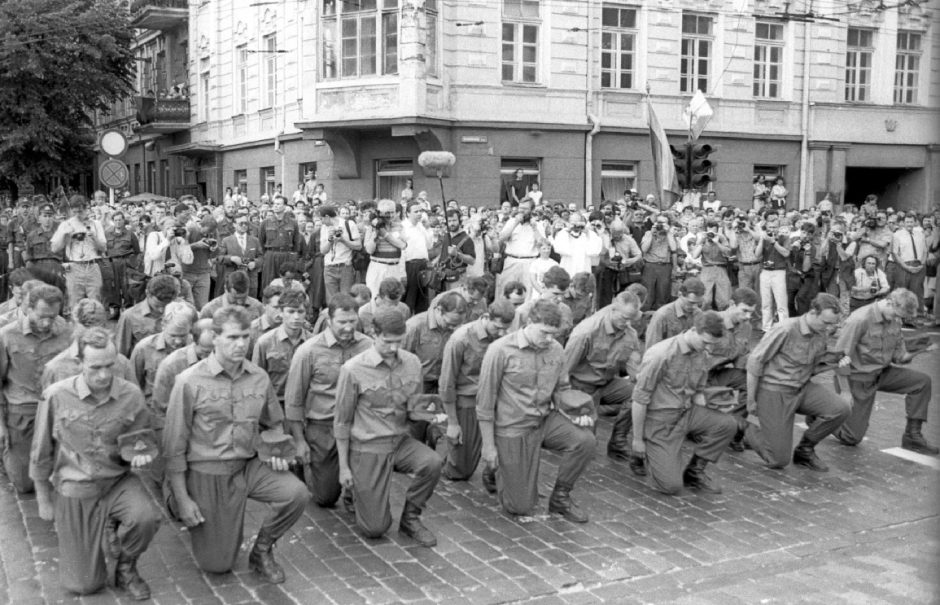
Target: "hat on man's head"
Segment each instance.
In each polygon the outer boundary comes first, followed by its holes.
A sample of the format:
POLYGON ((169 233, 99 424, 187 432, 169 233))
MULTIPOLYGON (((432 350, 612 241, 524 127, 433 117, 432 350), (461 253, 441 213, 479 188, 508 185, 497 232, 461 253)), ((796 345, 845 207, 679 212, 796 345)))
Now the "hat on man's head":
POLYGON ((129 462, 136 456, 141 455, 149 455, 155 458, 159 453, 158 441, 154 429, 143 429, 118 436, 118 445, 120 449, 120 454, 122 459, 129 462))
POLYGON ((56 213, 54 206, 51 204, 47 203, 39 206, 39 215, 45 215, 54 216, 56 213))
POLYGON ((279 430, 267 430, 261 432, 256 439, 256 448, 259 459, 263 462, 267 462, 275 457, 287 460, 292 460, 296 455, 296 451, 293 439, 290 435, 286 434, 279 430))

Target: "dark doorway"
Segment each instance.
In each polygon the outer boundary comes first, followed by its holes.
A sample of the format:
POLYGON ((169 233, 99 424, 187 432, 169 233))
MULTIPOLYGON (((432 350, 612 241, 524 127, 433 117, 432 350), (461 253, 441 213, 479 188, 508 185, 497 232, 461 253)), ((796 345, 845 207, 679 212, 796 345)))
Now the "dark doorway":
POLYGON ((882 208, 899 206, 902 184, 914 170, 901 168, 853 167, 847 167, 845 193, 843 202, 854 204, 858 207, 862 204, 868 194, 874 194, 878 196, 878 206, 882 208))

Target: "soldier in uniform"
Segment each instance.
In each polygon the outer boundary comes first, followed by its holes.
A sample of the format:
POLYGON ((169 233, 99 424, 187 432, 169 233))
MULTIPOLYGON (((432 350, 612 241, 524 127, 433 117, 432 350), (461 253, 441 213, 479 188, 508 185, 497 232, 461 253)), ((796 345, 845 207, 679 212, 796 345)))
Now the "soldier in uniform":
POLYGON ((212 573, 227 573, 233 566, 242 542, 245 507, 248 498, 270 504, 271 512, 263 522, 249 557, 249 566, 270 583, 282 583, 285 579, 283 570, 273 557, 272 546, 299 520, 310 496, 303 483, 287 472, 289 460, 273 455, 264 463, 257 456, 255 442, 260 428, 268 429, 283 428, 283 414, 270 380, 264 371, 246 359, 249 339, 249 316, 244 308, 228 306, 217 310, 213 316, 214 352, 179 375, 170 397, 164 433, 164 447, 168 474, 173 496, 170 508, 189 529, 195 559, 202 570, 212 573), (230 439, 220 440, 219 434, 231 435, 230 439))
POLYGON ((659 307, 653 314, 646 329, 645 342, 647 349, 664 339, 672 337, 692 328, 695 319, 700 312, 705 292, 705 286, 699 278, 689 277, 684 280, 679 288, 679 297, 674 301, 659 307))
POLYGON ((39 268, 44 269, 57 276, 61 276, 63 272, 60 254, 52 252, 51 245, 51 240, 56 228, 54 221, 55 210, 51 204, 43 204, 39 210, 39 224, 26 235, 24 247, 22 255, 28 269, 39 268))
POLYGON ((302 238, 296 222, 292 216, 286 212, 285 199, 281 196, 275 196, 272 205, 273 217, 265 218, 261 225, 258 237, 263 251, 263 262, 260 287, 263 288, 280 275, 280 264, 289 260, 296 260, 300 250, 302 238))
POLYGON ((411 436, 407 421, 417 397, 422 394, 421 360, 401 347, 406 329, 404 317, 396 309, 381 309, 374 317, 375 340, 372 347, 350 359, 341 368, 337 385, 334 429, 338 458, 340 485, 353 490, 357 525, 367 538, 380 538, 392 523, 389 505, 392 471, 404 472, 414 476, 407 490, 398 530, 422 546, 431 547, 437 544, 436 536, 420 521, 420 514, 433 493, 440 476, 442 462, 438 454, 411 436))
POLYGON ((150 598, 150 586, 139 576, 136 566, 158 529, 161 517, 146 494, 140 481, 130 470, 145 468, 155 457, 155 451, 135 455, 128 460, 123 456, 119 442, 121 436, 151 428, 151 417, 139 390, 133 384, 114 375, 117 351, 104 328, 92 328, 79 338, 78 345, 82 368, 81 374, 50 386, 38 409, 29 472, 36 485, 39 514, 43 520, 54 521, 58 537, 60 579, 65 589, 77 594, 95 593, 107 584, 107 568, 102 547, 107 527, 116 527, 115 537, 117 554, 115 584, 136 601, 150 598), (53 484, 56 496, 53 503, 53 484))
POLYGON ((161 274, 153 277, 147 284, 145 299, 121 314, 117 324, 115 339, 120 354, 130 357, 134 346, 144 338, 161 330, 163 313, 166 306, 180 295, 180 282, 171 275, 161 274))
POLYGON ((127 228, 125 216, 122 212, 115 212, 112 216, 113 226, 105 231, 105 236, 107 243, 107 255, 110 266, 104 265, 109 273, 111 287, 107 301, 111 308, 111 319, 116 319, 119 312, 133 304, 133 299, 129 290, 126 272, 127 267, 136 268, 140 251, 138 239, 132 231, 127 228))
POLYGON ((247 274, 243 271, 234 271, 226 275, 226 283, 225 292, 220 296, 209 301, 200 311, 200 318, 211 318, 217 310, 226 306, 237 306, 246 309, 251 321, 260 317, 264 309, 264 305, 258 300, 250 295, 250 282, 247 274))
POLYGON ((282 407, 285 403, 285 387, 293 358, 298 348, 312 336, 304 327, 306 314, 305 309, 306 296, 304 292, 292 290, 280 294, 277 305, 282 321, 278 327, 260 336, 254 343, 252 361, 268 373, 282 407))

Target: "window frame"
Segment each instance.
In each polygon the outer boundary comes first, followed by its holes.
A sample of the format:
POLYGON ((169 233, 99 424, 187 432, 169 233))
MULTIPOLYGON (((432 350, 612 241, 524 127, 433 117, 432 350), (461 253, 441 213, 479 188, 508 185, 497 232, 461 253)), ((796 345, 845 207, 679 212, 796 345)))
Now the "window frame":
POLYGON ((873 63, 875 51, 874 43, 876 31, 870 28, 854 27, 850 26, 847 30, 844 78, 844 101, 852 103, 871 103, 873 67, 873 63), (861 45, 863 34, 868 34, 870 45, 861 45), (859 59, 867 59, 867 66, 859 66, 859 59), (853 44, 851 39, 854 32, 857 42, 853 44), (865 81, 860 83, 861 78, 865 81))
POLYGON ((706 95, 709 91, 715 46, 715 19, 713 15, 689 11, 683 11, 680 29, 680 50, 679 89, 680 94, 694 94, 696 90, 702 90, 706 95), (700 64, 703 60, 701 56, 702 44, 708 45, 705 60, 705 73, 703 77, 700 71, 700 64), (695 18, 695 32, 686 31, 686 17, 695 18), (708 22, 708 32, 702 34, 699 27, 704 22, 708 22), (692 71, 684 72, 683 65, 692 66, 692 71), (694 51, 690 54, 686 52, 687 46, 694 51), (704 80, 704 87, 700 86, 704 80))
POLYGON ((923 54, 924 56, 923 46, 924 32, 912 30, 898 30, 897 35, 895 65, 895 73, 893 91, 893 103, 899 105, 915 105, 919 104, 918 98, 920 90, 920 76, 923 54), (913 39, 917 39, 917 48, 911 48, 913 39), (906 40, 902 48, 902 36, 906 40))
POLYGON ((639 38, 639 29, 638 24, 640 7, 610 3, 602 3, 601 30, 600 63, 600 88, 604 90, 636 90, 638 50, 637 45, 639 38), (604 20, 604 11, 613 10, 618 12, 618 25, 605 25, 604 20), (623 26, 621 17, 624 11, 633 12, 633 26, 623 26), (629 36, 631 40, 631 48, 627 53, 623 49, 623 42, 624 36, 629 36), (629 69, 624 69, 622 63, 625 54, 629 54, 631 58, 631 65, 629 69), (605 47, 605 40, 608 35, 614 43, 609 49, 605 47), (625 72, 630 80, 629 86, 621 86, 625 72), (610 55, 610 67, 605 68, 604 63, 605 55, 610 55), (609 78, 609 84, 605 85, 605 75, 609 78))
POLYGON ((248 169, 239 169, 233 171, 233 186, 235 191, 243 195, 247 195, 248 179, 248 169))
MULTIPOLYGON (((401 191, 396 192, 392 191, 390 195, 385 195, 385 189, 382 185, 382 179, 414 179, 415 160, 411 158, 384 158, 382 159, 376 159, 374 163, 374 176, 373 189, 375 198, 386 198, 395 201, 399 201, 401 191)), ((394 181, 389 181, 389 188, 393 185, 394 181)))
POLYGON ((755 29, 752 93, 755 98, 770 99, 780 99, 784 96, 782 88, 783 82, 785 39, 786 33, 784 24, 770 21, 757 21, 755 29), (760 37, 760 27, 766 27, 769 31, 779 30, 779 38, 760 37), (778 57, 775 62, 772 57, 773 51, 777 51, 778 57), (777 75, 775 79, 770 74, 775 67, 777 75), (773 87, 776 87, 776 94, 772 94, 773 87), (763 51, 763 57, 758 56, 763 51))
POLYGON ((248 114, 248 44, 244 43, 236 46, 234 50, 234 66, 233 89, 235 100, 235 115, 248 114))
POLYGON ((631 160, 602 160, 601 164, 600 179, 600 192, 602 201, 616 201, 622 197, 623 192, 636 187, 639 169, 639 162, 631 160), (605 180, 616 180, 626 180, 626 185, 622 188, 618 185, 619 192, 616 197, 610 198, 605 197, 605 180))
POLYGON ((262 84, 264 88, 262 96, 265 108, 272 108, 276 106, 277 102, 277 33, 271 33, 263 36, 261 45, 262 51, 262 84))
POLYGON ((273 198, 276 191, 277 180, 276 179, 276 168, 273 166, 264 166, 259 169, 260 179, 260 195, 267 195, 269 199, 273 198))
POLYGON ((322 80, 338 80, 369 77, 392 76, 399 74, 400 27, 399 0, 362 0, 358 3, 324 0, 321 11, 321 43, 320 50, 323 57, 322 80), (355 41, 355 52, 348 55, 345 46, 346 41, 355 41), (347 35, 345 28, 347 23, 355 23, 355 36, 347 35), (363 56, 364 42, 371 41, 372 53, 363 56), (346 64, 355 54, 355 68, 347 71, 346 64), (362 35, 371 25, 371 35, 362 35))
POLYGON ((540 190, 543 190, 541 179, 541 166, 544 158, 536 157, 502 156, 500 159, 500 177, 499 181, 501 190, 498 199, 503 200, 506 186, 509 181, 513 180, 516 170, 522 169, 527 191, 532 183, 538 183, 540 190))
POLYGON ((516 85, 539 85, 541 81, 541 72, 540 63, 542 38, 541 34, 542 18, 542 8, 539 0, 503 0, 501 17, 500 42, 500 79, 503 84, 516 85), (534 51, 533 61, 525 61, 527 49, 534 51), (509 7, 518 5, 519 9, 518 14, 510 14, 509 7), (526 32, 534 32, 534 41, 526 41, 526 32), (513 71, 510 78, 505 77, 507 66, 513 71), (507 26, 512 33, 512 38, 507 41, 507 26), (512 56, 507 62, 506 56, 507 46, 512 56), (531 79, 527 79, 527 69, 532 70, 531 79))
POLYGON ((209 122, 211 117, 210 112, 211 71, 211 67, 209 59, 203 57, 200 61, 199 100, 199 114, 200 122, 209 122))

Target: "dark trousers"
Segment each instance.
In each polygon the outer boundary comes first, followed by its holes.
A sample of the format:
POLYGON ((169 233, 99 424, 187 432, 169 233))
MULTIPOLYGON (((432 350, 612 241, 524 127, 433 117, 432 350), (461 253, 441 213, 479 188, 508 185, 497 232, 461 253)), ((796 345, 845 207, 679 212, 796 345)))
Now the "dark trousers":
POLYGON ((59 547, 59 564, 60 582, 66 590, 79 594, 93 593, 103 588, 107 581, 107 566, 102 546, 107 525, 112 522, 117 523, 117 536, 122 557, 136 559, 145 551, 158 529, 161 521, 160 513, 153 504, 137 476, 128 474, 101 497, 79 498, 57 495, 55 505, 55 525, 59 547))
POLYGON ((924 287, 926 271, 923 265, 917 273, 910 273, 897 265, 894 270, 894 281, 893 288, 904 288, 909 290, 914 293, 918 301, 918 312, 923 311, 924 301, 924 287))
POLYGON ((747 442, 771 468, 784 468, 790 463, 793 447, 793 427, 795 414, 799 413, 814 418, 804 434, 804 439, 813 444, 818 443, 841 426, 850 413, 850 406, 831 390, 812 382, 801 388, 772 390, 767 388, 759 388, 756 397, 756 414, 758 423, 754 423, 753 414, 749 419, 746 435, 747 442))
POLYGON ((653 489, 666 494, 676 494, 683 488, 683 465, 681 459, 681 448, 687 436, 695 438, 694 455, 715 463, 737 432, 738 423, 735 417, 693 404, 690 408, 659 409, 647 410, 643 432, 646 445, 646 457, 650 484, 653 489))
POLYGON ((538 425, 520 436, 511 437, 496 435, 495 442, 498 457, 497 482, 498 497, 504 510, 511 515, 531 515, 538 501, 538 481, 540 461, 540 447, 563 454, 555 484, 571 489, 586 468, 593 457, 596 445, 596 437, 590 429, 575 426, 570 420, 553 411, 538 425))
POLYGON ((310 496, 305 485, 291 473, 275 471, 256 457, 248 460, 244 468, 232 474, 222 475, 209 474, 190 470, 187 474, 187 486, 190 496, 196 503, 205 519, 203 523, 189 530, 195 559, 201 570, 213 573, 226 573, 233 568, 243 537, 245 507, 248 498, 269 504, 273 512, 263 521, 259 534, 276 540, 286 533, 301 516, 310 496))
POLYGON ((482 444, 475 404, 475 397, 458 396, 457 407, 458 422, 461 429, 461 443, 457 444, 448 440, 448 449, 443 470, 444 476, 452 480, 467 480, 473 475, 480 461, 482 444))
POLYGON ((927 374, 906 368, 889 366, 880 372, 853 375, 848 379, 853 399, 853 405, 849 416, 835 434, 843 443, 854 445, 862 441, 867 431, 875 397, 878 391, 892 393, 905 394, 906 417, 910 419, 926 421, 932 390, 932 380, 927 374))
POLYGON ((355 442, 350 445, 350 467, 353 477, 353 495, 355 504, 357 525, 365 537, 375 539, 385 534, 392 522, 389 502, 392 471, 415 475, 406 491, 406 500, 422 510, 430 498, 440 478, 442 462, 439 454, 407 435, 402 437, 392 452, 384 453, 365 452, 357 449, 355 442))
POLYGON ((641 282, 648 290, 647 298, 643 306, 642 310, 655 310, 670 301, 671 295, 672 263, 664 263, 660 264, 648 262, 643 265, 641 282))
POLYGON ((135 304, 128 288, 128 284, 126 276, 126 270, 128 263, 133 258, 129 257, 110 258, 110 268, 107 272, 110 279, 105 279, 108 305, 121 309, 126 308, 135 304))
POLYGON ((30 451, 34 430, 36 410, 35 406, 14 406, 9 407, 6 420, 9 438, 9 444, 3 451, 2 456, 4 468, 8 478, 16 491, 21 494, 33 492, 34 484, 28 473, 29 469, 30 451))
POLYGON ((305 427, 305 437, 310 449, 310 486, 314 501, 319 507, 332 507, 338 501, 342 490, 339 481, 339 465, 335 439, 333 433, 333 421, 308 420, 305 427))
POLYGON ((747 374, 744 369, 736 368, 719 368, 709 372, 707 383, 710 386, 715 386, 728 387, 738 391, 738 404, 734 409, 732 413, 741 416, 747 417, 746 403, 747 399, 747 374))
POLYGON ((633 384, 625 378, 614 378, 601 387, 584 383, 572 378, 571 386, 575 389, 592 395, 597 414, 601 416, 610 416, 618 414, 625 403, 631 401, 633 390, 633 384))
POLYGON ((418 278, 419 273, 429 265, 427 260, 420 259, 416 260, 407 261, 405 266, 406 274, 406 289, 403 301, 412 311, 413 315, 428 310, 429 303, 427 292, 420 284, 418 278))
POLYGON ((297 255, 292 252, 283 251, 265 250, 263 254, 261 274, 261 280, 259 289, 262 291, 272 281, 280 276, 279 271, 282 264, 288 261, 297 260, 297 255))

